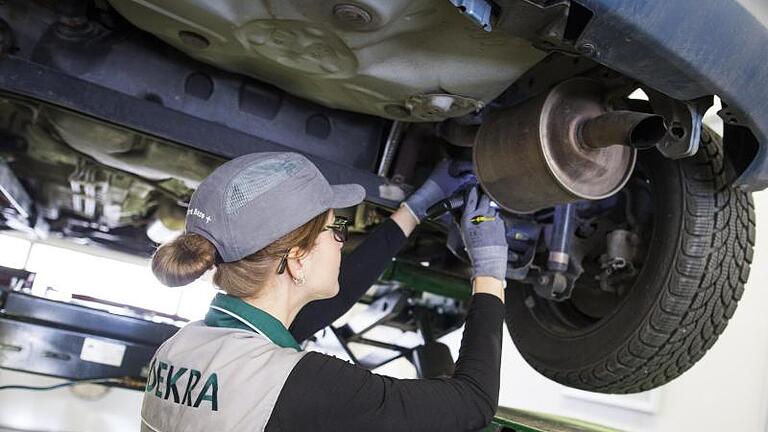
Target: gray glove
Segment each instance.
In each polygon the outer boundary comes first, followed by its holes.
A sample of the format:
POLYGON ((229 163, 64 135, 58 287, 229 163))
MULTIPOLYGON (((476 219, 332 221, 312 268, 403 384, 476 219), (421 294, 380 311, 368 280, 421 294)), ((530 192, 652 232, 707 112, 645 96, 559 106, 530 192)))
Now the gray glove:
POLYGON ((403 204, 409 209, 419 222, 422 222, 426 215, 428 208, 439 201, 449 197, 455 192, 474 180, 474 176, 472 173, 472 164, 468 161, 457 161, 444 159, 435 167, 430 176, 421 187, 416 190, 403 204))
POLYGON ((504 223, 497 210, 490 206, 490 198, 481 192, 476 185, 469 192, 460 224, 462 237, 473 267, 472 279, 481 276, 487 276, 495 278, 501 281, 505 280, 507 268, 508 248, 504 223))

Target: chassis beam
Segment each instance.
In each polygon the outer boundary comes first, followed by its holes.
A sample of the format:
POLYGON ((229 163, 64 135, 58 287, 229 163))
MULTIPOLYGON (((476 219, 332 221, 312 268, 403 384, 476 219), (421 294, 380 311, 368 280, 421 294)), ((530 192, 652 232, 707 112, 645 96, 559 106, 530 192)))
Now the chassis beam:
POLYGON ((22 96, 64 108, 143 133, 227 158, 233 158, 247 153, 267 151, 300 151, 316 164, 331 184, 356 183, 366 188, 366 201, 389 207, 396 207, 396 202, 381 196, 380 188, 386 180, 370 171, 352 167, 319 157, 298 149, 249 134, 168 108, 148 100, 135 97, 76 78, 56 70, 18 57, 7 56, 0 59, 0 91, 22 96))

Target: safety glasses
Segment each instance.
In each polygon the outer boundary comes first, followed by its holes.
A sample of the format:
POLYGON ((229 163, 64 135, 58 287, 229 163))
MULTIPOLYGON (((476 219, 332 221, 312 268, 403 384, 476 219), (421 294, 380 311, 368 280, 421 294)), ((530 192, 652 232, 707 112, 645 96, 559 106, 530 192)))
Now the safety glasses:
MULTIPOLYGON (((348 237, 348 229, 349 219, 345 217, 336 216, 333 223, 324 227, 322 231, 333 230, 333 235, 335 240, 342 243, 346 241, 348 237)), ((278 275, 284 273, 287 266, 287 262, 289 251, 287 251, 280 256, 280 261, 278 265, 277 271, 278 275)))
POLYGON ((348 229, 349 219, 341 216, 336 216, 333 223, 324 227, 323 231, 332 230, 335 240, 342 243, 347 241, 348 235, 348 229))

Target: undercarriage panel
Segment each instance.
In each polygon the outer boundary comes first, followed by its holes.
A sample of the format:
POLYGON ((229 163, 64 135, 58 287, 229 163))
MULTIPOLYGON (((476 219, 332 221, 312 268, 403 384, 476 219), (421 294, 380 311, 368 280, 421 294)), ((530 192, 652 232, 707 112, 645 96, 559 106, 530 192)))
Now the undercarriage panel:
POLYGON ((360 1, 349 3, 310 0, 270 1, 254 1, 154 0, 150 1, 110 0, 111 4, 134 24, 199 60, 273 84, 293 94, 331 107, 366 113, 397 120, 416 121, 437 121, 470 113, 479 109, 496 97, 524 72, 544 57, 545 53, 532 47, 531 42, 500 32, 488 32, 465 17, 447 0, 360 1))

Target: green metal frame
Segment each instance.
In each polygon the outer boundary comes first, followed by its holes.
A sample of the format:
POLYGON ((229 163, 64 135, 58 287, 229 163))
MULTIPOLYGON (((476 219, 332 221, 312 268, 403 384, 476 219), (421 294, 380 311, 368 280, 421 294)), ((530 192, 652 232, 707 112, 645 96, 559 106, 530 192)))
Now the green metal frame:
POLYGON ((517 432, 620 432, 619 430, 576 419, 504 407, 500 407, 497 412, 492 424, 483 432, 491 432, 504 431, 508 428, 517 432))
POLYGON ((393 281, 401 283, 417 291, 427 292, 443 296, 463 300, 470 299, 472 292, 471 284, 468 280, 424 267, 418 264, 396 260, 385 269, 380 279, 384 281, 393 281))

